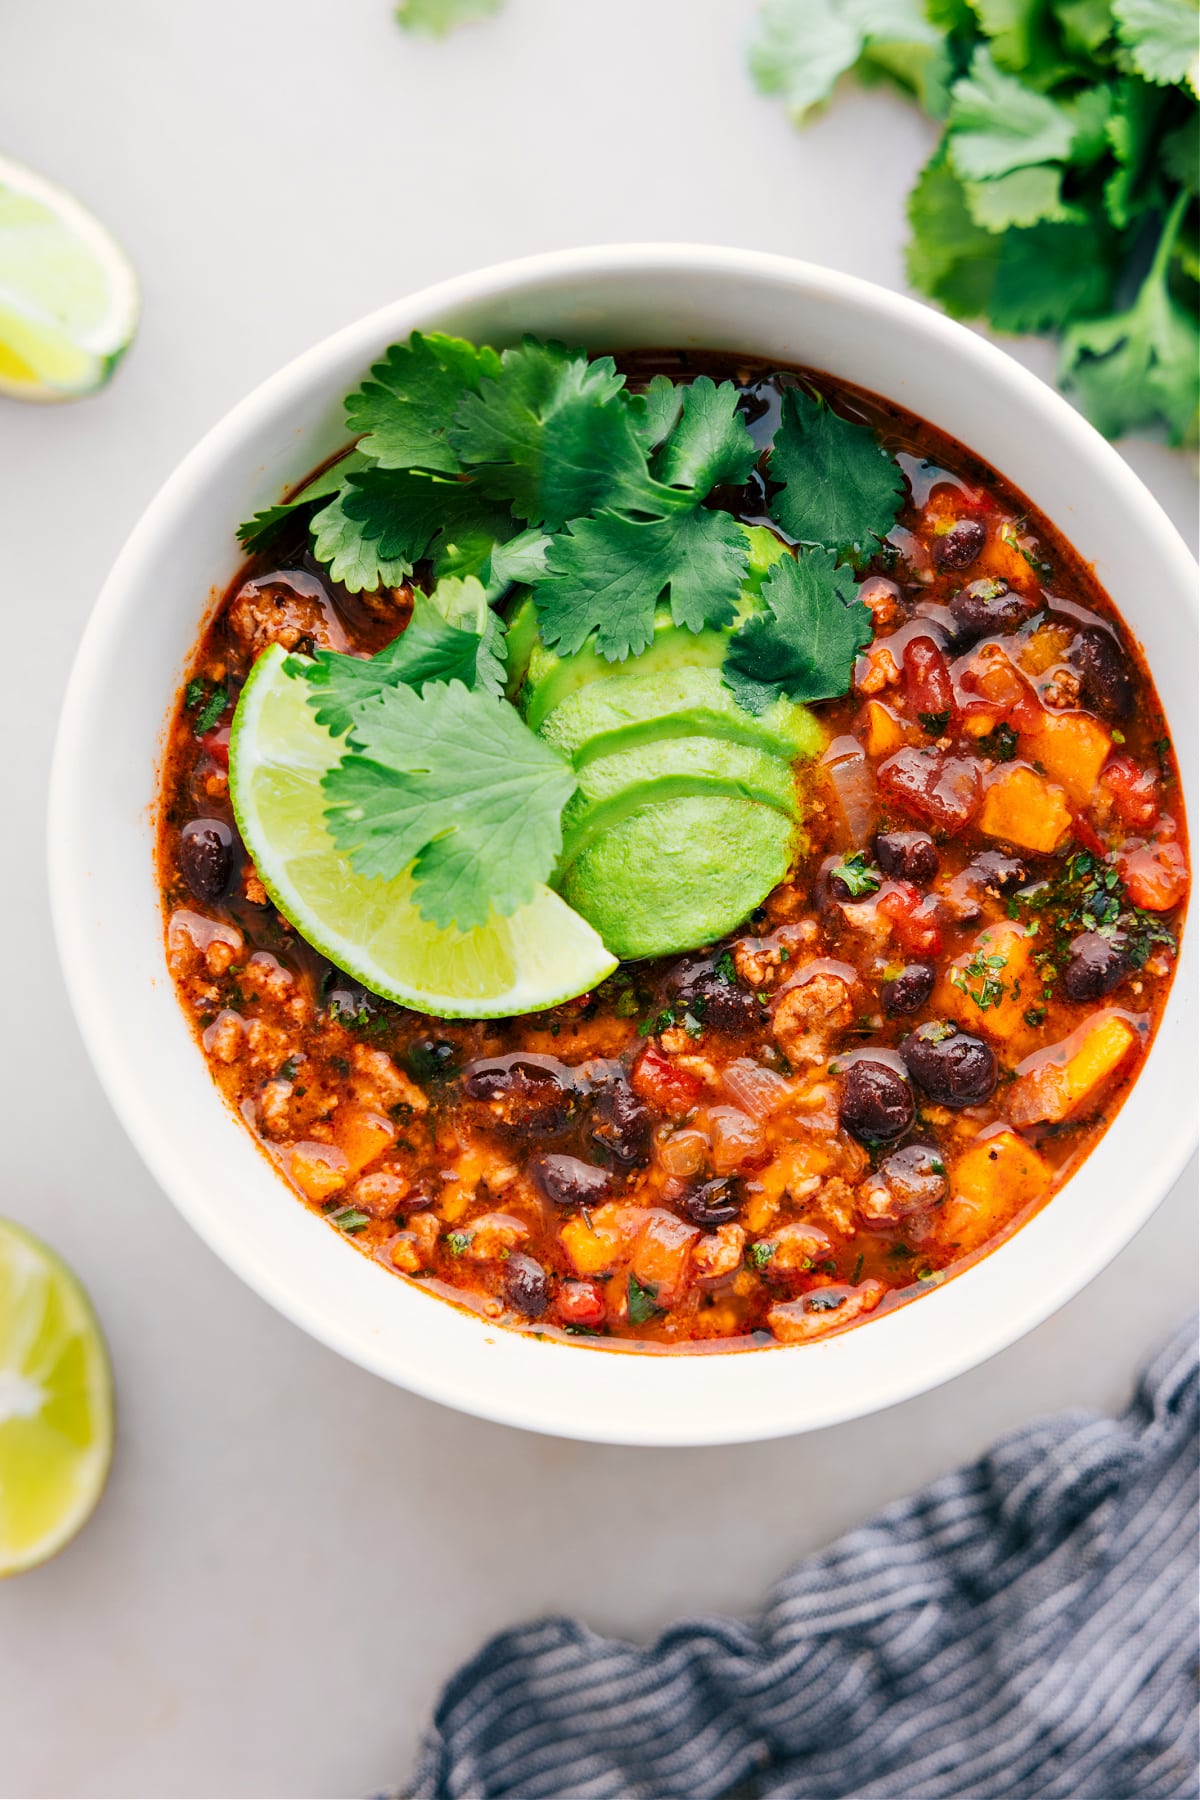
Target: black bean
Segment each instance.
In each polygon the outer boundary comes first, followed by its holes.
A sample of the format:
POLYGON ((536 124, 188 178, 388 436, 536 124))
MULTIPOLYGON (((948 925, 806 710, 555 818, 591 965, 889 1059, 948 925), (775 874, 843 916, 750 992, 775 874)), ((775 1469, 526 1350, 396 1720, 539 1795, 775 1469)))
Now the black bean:
POLYGON ((736 1219, 741 1209, 741 1203, 731 1181, 718 1179, 706 1182, 688 1192, 679 1203, 681 1210, 690 1222, 705 1229, 712 1229, 731 1222, 736 1219))
POLYGON ((233 870, 233 831, 223 821, 211 819, 196 819, 187 824, 181 833, 178 856, 180 869, 191 892, 198 901, 209 904, 219 901, 227 892, 233 870))
POLYGON ((589 1130, 591 1140, 618 1161, 627 1165, 644 1161, 650 1152, 651 1114, 622 1077, 606 1083, 595 1096, 589 1130))
POLYGON ((527 1166, 528 1174, 545 1197, 561 1208, 599 1205, 611 1192, 612 1178, 608 1171, 570 1155, 548 1153, 534 1157, 527 1166))
POLYGON ((933 1102, 953 1108, 963 1108, 983 1103, 993 1094, 998 1080, 998 1066, 994 1052, 984 1041, 947 1023, 929 1021, 900 1043, 899 1052, 911 1075, 933 1102))
POLYGON ((895 830, 877 834, 874 839, 875 857, 884 873, 896 879, 903 879, 918 885, 929 884, 936 876, 939 869, 939 858, 936 846, 930 834, 917 830, 895 830))
POLYGON ((1107 718, 1126 719, 1133 710, 1135 699, 1135 681, 1128 657, 1114 636, 1100 627, 1086 627, 1072 652, 1072 660, 1082 676, 1085 695, 1092 706, 1107 718))
POLYGON ((548 1308, 550 1297, 550 1282, 546 1271, 536 1259, 526 1253, 512 1252, 504 1266, 503 1282, 504 1297, 512 1308, 527 1317, 536 1319, 542 1317, 548 1308))
POLYGON ((935 1205, 944 1198, 948 1187, 945 1168, 940 1152, 934 1145, 912 1143, 891 1152, 881 1163, 877 1172, 887 1185, 896 1213, 902 1215, 935 1205))
POLYGON ((963 571, 976 560, 986 541, 986 529, 978 520, 968 518, 956 521, 949 531, 934 538, 932 545, 932 559, 935 567, 941 570, 963 571))
POLYGON ((1029 874, 1025 865, 1018 857, 998 851, 985 851, 978 854, 967 867, 977 878, 983 887, 1002 893, 1006 893, 1026 882, 1029 874))
POLYGON ((914 963, 906 966, 899 975, 882 984, 880 996, 884 1011, 890 1016, 909 1015, 919 1010, 931 997, 935 983, 935 971, 930 964, 914 963))
POLYGON ((736 979, 730 980, 718 972, 711 956, 679 962, 669 973, 664 984, 665 998, 679 1010, 690 1012, 704 1027, 719 1031, 735 1032, 745 1030, 759 1018, 760 1011, 752 994, 740 986, 736 979))
POLYGON ((494 1128, 509 1131, 519 1136, 554 1135, 568 1128, 578 1110, 579 1092, 570 1070, 553 1059, 515 1054, 475 1062, 463 1072, 463 1091, 468 1099, 488 1105, 488 1123, 494 1128))
POLYGON ((1010 588, 1003 581, 992 578, 983 578, 972 583, 954 595, 950 602, 950 610, 959 640, 970 641, 988 635, 1011 632, 1025 622, 1036 609, 1036 603, 1010 588))
POLYGON ((899 1072, 887 1064, 860 1056, 842 1074, 839 1107, 841 1125, 865 1142, 887 1141, 899 1136, 910 1126, 914 1116, 914 1104, 909 1084, 899 1072))
POLYGON ((410 1042, 403 1054, 403 1059, 410 1074, 419 1082, 430 1082, 448 1078, 456 1072, 457 1046, 443 1038, 423 1037, 410 1042))
POLYGON ((1063 978, 1064 990, 1072 1001, 1090 1001, 1103 997, 1115 989, 1130 970, 1125 933, 1117 933, 1110 939, 1097 932, 1084 932, 1071 941, 1063 978))

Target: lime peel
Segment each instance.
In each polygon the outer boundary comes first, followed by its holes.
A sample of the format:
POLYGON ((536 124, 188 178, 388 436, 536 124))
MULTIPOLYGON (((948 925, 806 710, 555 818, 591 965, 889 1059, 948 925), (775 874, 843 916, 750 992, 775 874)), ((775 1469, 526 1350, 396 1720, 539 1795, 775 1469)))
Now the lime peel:
POLYGON ((420 917, 408 872, 392 880, 363 877, 334 845, 325 825, 321 778, 339 759, 343 746, 316 722, 304 678, 286 673, 287 654, 275 644, 259 657, 239 700, 230 738, 230 793, 239 829, 271 901, 311 945, 372 992, 405 1006, 442 1017, 489 1018, 543 1010, 590 990, 618 966, 597 933, 551 889, 541 886, 532 901, 509 917, 495 916, 474 931, 442 930, 420 917))

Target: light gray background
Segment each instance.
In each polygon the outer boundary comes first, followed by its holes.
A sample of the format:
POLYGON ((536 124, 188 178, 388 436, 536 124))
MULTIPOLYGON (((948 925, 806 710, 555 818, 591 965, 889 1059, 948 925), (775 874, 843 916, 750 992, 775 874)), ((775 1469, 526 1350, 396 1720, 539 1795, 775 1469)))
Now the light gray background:
MULTIPOLYGON (((178 457, 245 390, 318 337, 404 291, 500 257, 588 242, 674 237, 773 248, 902 286, 903 198, 931 140, 929 126, 899 97, 848 91, 804 134, 748 88, 739 59, 754 0, 510 0, 504 17, 435 46, 406 38, 390 21, 388 0, 9 0, 0 19, 0 148, 75 188, 121 234, 143 277, 146 313, 140 340, 111 390, 85 405, 45 411, 0 402, 0 593, 8 626, 3 728, 4 1210, 38 1230, 72 1261, 95 1296, 116 1364, 120 1428, 114 1474, 95 1521, 56 1562, 0 1589, 0 1791, 7 1795, 352 1795, 404 1776, 439 1684, 488 1632, 546 1609, 572 1609, 597 1629, 645 1638, 683 1611, 751 1608, 787 1563, 1036 1413, 1070 1404, 1119 1405, 1144 1354, 1194 1301, 1193 1172, 1111 1270, 1032 1338, 941 1392, 823 1435, 742 1449, 656 1453, 557 1443, 469 1420, 387 1387, 305 1338, 239 1284, 178 1219, 122 1137, 84 1057, 59 979, 46 913, 41 847, 47 768, 61 687, 94 593, 125 534, 178 457)), ((1194 478, 1184 457, 1140 443, 1127 453, 1192 538, 1194 478)), ((1021 356, 1048 373, 1047 347, 1023 345, 1021 356)))

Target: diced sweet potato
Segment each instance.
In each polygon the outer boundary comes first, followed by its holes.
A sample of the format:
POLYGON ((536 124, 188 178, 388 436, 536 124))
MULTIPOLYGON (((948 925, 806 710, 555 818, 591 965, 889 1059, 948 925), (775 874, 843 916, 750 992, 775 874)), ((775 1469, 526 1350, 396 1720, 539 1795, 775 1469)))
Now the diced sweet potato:
POLYGON ((338 1108, 334 1118, 335 1139, 345 1158, 349 1172, 356 1174, 377 1158, 395 1139, 396 1129, 391 1121, 379 1114, 360 1107, 344 1106, 338 1108))
POLYGON ((986 927, 976 938, 970 951, 951 962, 938 987, 938 1009, 957 1019, 971 1030, 1006 1043, 1029 1032, 1022 1016, 1036 993, 1030 974, 1034 941, 1027 937, 1021 925, 1005 920, 986 927))
POLYGON ((614 1201, 592 1210, 586 1220, 582 1215, 568 1219, 561 1232, 562 1242, 577 1273, 586 1276, 608 1272, 627 1251, 645 1221, 647 1210, 614 1201))
POLYGON ((881 702, 873 699, 868 701, 864 711, 862 725, 862 742, 869 756, 878 757, 889 755, 903 745, 905 735, 901 721, 881 702))
POLYGON ((1058 1123, 1070 1117, 1096 1098, 1105 1084, 1127 1060, 1138 1040, 1138 1032, 1126 1019, 1115 1013, 1094 1014, 1081 1028, 1036 1062, 1035 1066, 1021 1072, 1009 1092, 1007 1111, 1013 1122, 1020 1126, 1043 1122, 1058 1123))
POLYGON ((977 1247, 1044 1193, 1053 1175, 1043 1158, 1008 1127, 974 1141, 955 1161, 951 1174, 951 1193, 937 1221, 937 1236, 942 1243, 963 1254, 977 1247))
POLYGON ((985 791, 979 826, 988 835, 1036 853, 1049 854, 1057 848, 1071 827, 1071 815, 1063 789, 1024 765, 1018 764, 1004 768, 990 780, 985 791))
POLYGON ((319 1204, 344 1186, 350 1174, 345 1157, 341 1150, 329 1145, 313 1142, 299 1142, 292 1147, 288 1160, 289 1172, 294 1183, 309 1200, 319 1204))
POLYGON ((1084 713, 1059 713, 1043 712, 1040 718, 1020 731, 1021 752, 1038 763, 1048 776, 1060 783, 1078 806, 1086 805, 1094 794, 1099 776, 1111 750, 1111 734, 1097 721, 1084 713))
POLYGON ((655 1208, 650 1211, 634 1244, 630 1267, 638 1282, 654 1289, 658 1304, 668 1306, 681 1296, 686 1286, 691 1250, 700 1235, 699 1230, 664 1209, 655 1208))
POLYGON ((1022 668, 1035 677, 1042 675, 1063 660, 1078 630, 1074 625, 1052 620, 1040 626, 1020 651, 1019 660, 1022 668))

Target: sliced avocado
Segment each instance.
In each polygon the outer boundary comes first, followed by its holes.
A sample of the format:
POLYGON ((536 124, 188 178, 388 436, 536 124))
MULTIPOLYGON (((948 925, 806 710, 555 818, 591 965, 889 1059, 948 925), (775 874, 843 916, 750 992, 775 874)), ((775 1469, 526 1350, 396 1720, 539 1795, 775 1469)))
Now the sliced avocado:
POLYGON ((711 942, 737 926, 786 875, 792 859, 795 826, 777 809, 738 797, 694 796, 643 806, 595 838, 565 869, 555 883, 563 898, 596 928, 613 954, 625 959, 677 953, 711 942))
POLYGON ((538 638, 532 595, 521 601, 509 612, 508 693, 511 699, 519 693, 518 704, 527 723, 536 731, 552 710, 570 694, 598 680, 607 679, 624 672, 646 675, 655 670, 688 667, 721 667, 735 624, 755 609, 764 576, 771 565, 790 553, 788 546, 767 527, 742 525, 751 554, 734 625, 694 633, 674 624, 668 604, 657 607, 652 642, 643 652, 621 663, 610 662, 596 653, 592 637, 577 651, 563 657, 545 647, 538 638))
POLYGON ((504 642, 506 665, 506 695, 512 701, 524 681, 533 647, 538 640, 538 623, 532 595, 528 589, 520 590, 507 610, 507 624, 504 642))
POLYGON ((824 750, 829 735, 812 711, 781 698, 760 715, 752 715, 738 704, 716 668, 695 666, 611 675, 569 695, 541 723, 539 735, 582 768, 591 761, 646 742, 693 737, 709 737, 760 748, 790 761, 814 758, 824 750))
POLYGON ((579 772, 579 789, 564 809, 562 866, 573 859, 600 833, 646 805, 684 796, 723 795, 743 797, 797 817, 799 803, 790 763, 762 749, 712 738, 678 738, 640 745, 588 762, 579 772))

